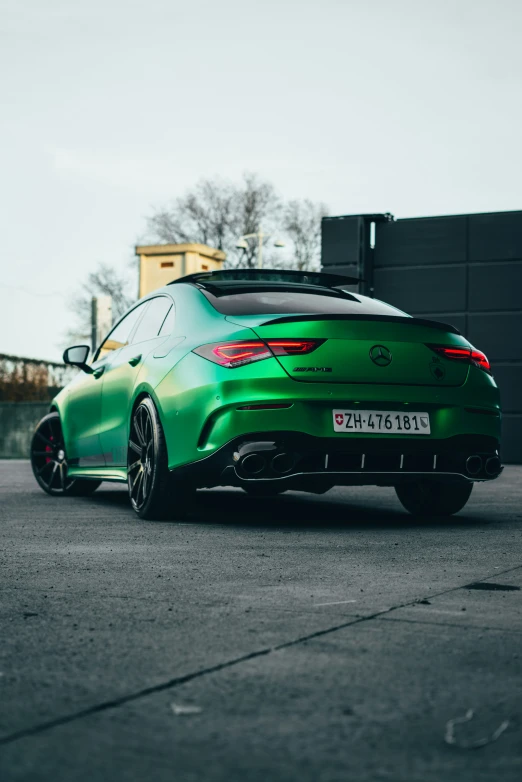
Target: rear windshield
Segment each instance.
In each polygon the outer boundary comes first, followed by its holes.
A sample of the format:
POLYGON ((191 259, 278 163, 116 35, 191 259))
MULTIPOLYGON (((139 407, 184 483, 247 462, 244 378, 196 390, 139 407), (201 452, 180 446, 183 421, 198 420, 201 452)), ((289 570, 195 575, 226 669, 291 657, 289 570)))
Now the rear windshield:
POLYGON ((319 294, 297 291, 266 291, 248 292, 214 295, 205 289, 201 291, 217 311, 225 315, 299 314, 379 315, 400 316, 406 314, 399 310, 378 300, 350 293, 338 294, 319 294))

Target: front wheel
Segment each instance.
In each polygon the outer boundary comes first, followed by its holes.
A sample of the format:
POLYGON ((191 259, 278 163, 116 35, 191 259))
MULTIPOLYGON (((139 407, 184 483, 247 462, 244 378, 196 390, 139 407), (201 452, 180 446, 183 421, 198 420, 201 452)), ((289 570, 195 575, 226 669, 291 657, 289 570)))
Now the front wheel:
POLYGON ((31 464, 36 481, 45 492, 54 496, 87 496, 93 493, 102 482, 97 480, 77 479, 68 476, 67 460, 60 418, 58 412, 51 412, 40 421, 34 433, 31 445, 31 464))
POLYGON ((189 487, 181 485, 171 477, 168 467, 168 459, 165 438, 157 411, 151 398, 146 396, 139 404, 134 411, 131 422, 128 450, 128 489, 131 505, 140 518, 150 520, 165 520, 183 518, 187 512, 192 494, 189 487))
POLYGON ((464 507, 470 497, 473 486, 472 482, 466 483, 443 483, 435 481, 419 481, 412 483, 405 483, 397 485, 395 489, 397 495, 404 508, 412 514, 422 516, 449 516, 458 512, 464 507))

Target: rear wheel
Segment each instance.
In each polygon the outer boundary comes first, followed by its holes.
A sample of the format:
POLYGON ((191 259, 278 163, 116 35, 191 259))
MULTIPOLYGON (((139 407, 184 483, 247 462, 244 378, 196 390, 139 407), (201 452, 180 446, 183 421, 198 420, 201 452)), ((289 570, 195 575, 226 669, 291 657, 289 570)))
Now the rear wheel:
POLYGON ((34 434, 31 445, 31 463, 34 475, 41 488, 49 494, 56 496, 87 496, 93 493, 102 482, 95 480, 77 479, 68 477, 68 468, 65 448, 60 418, 58 412, 51 412, 40 421, 34 434))
POLYGON ((473 487, 473 483, 442 483, 434 481, 417 481, 419 482, 398 484, 395 488, 398 498, 406 510, 414 515, 431 516, 448 516, 459 512, 466 504, 470 496, 473 487))
POLYGON ((193 492, 186 486, 181 486, 171 475, 168 468, 168 460, 165 439, 157 411, 151 398, 146 397, 139 403, 132 416, 128 449, 128 488, 131 505, 140 518, 150 520, 165 520, 184 517, 188 509, 193 492))

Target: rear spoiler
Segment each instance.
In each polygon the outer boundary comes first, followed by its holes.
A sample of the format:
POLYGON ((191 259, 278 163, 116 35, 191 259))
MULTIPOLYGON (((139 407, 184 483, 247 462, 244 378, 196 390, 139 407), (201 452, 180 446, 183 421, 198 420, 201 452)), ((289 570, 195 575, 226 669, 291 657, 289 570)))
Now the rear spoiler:
POLYGON ((402 316, 372 315, 326 314, 312 314, 308 315, 297 315, 280 317, 266 321, 261 326, 298 322, 321 321, 359 321, 399 323, 403 325, 421 326, 427 327, 460 335, 461 333, 457 328, 452 325, 438 321, 412 317, 402 316))
POLYGON ((238 269, 219 269, 186 275, 167 284, 191 283, 196 284, 228 283, 240 282, 247 283, 251 282, 272 283, 301 284, 330 288, 341 287, 345 285, 353 285, 363 281, 361 278, 321 272, 278 269, 242 268, 238 269))

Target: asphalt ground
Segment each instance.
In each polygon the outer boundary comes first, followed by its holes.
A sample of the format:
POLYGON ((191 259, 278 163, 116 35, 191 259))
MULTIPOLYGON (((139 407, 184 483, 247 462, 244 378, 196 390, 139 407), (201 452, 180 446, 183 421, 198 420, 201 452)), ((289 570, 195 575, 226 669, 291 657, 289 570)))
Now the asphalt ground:
POLYGON ((254 499, 237 490, 200 491, 191 521, 164 523, 141 522, 130 509, 124 488, 105 483, 91 498, 51 498, 38 489, 26 461, 0 462, 0 779, 63 782, 110 780, 176 782, 256 780, 354 781, 397 780, 480 782, 522 780, 522 467, 511 467, 492 485, 477 485, 465 510, 451 519, 416 520, 404 513, 392 490, 372 487, 333 490, 321 497, 292 492, 275 499, 254 499))

